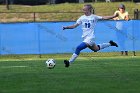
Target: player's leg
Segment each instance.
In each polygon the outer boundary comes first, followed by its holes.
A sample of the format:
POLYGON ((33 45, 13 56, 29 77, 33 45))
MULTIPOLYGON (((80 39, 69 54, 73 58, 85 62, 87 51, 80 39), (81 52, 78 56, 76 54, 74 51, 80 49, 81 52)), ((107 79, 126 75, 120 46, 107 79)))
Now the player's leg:
POLYGON ((95 52, 98 52, 96 51, 100 50, 100 46, 95 44, 95 42, 91 47, 89 44, 88 48, 95 52))
POLYGON ((70 63, 74 62, 74 61, 78 56, 80 53, 80 51, 86 48, 87 48, 87 44, 84 42, 83 42, 79 45, 78 45, 75 51, 75 54, 74 52, 72 56, 69 61, 70 62, 72 62, 70 63))
POLYGON ((87 48, 87 44, 84 42, 83 42, 79 45, 78 45, 75 51, 75 54, 74 52, 69 61, 68 60, 64 60, 65 67, 69 67, 70 63, 74 62, 76 58, 77 58, 80 53, 80 51, 86 48, 87 48))
POLYGON ((89 48, 95 52, 96 52, 100 50, 106 48, 110 46, 114 46, 118 47, 117 43, 115 43, 115 42, 111 40, 109 43, 105 43, 96 45, 95 42, 92 46, 88 46, 89 48))

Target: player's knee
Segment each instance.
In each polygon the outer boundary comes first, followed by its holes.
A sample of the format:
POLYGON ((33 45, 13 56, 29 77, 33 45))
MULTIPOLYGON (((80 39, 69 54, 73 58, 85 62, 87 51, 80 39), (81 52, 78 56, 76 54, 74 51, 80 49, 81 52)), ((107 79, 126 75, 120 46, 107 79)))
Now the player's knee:
POLYGON ((100 50, 100 46, 97 45, 97 46, 92 47, 94 46, 89 46, 89 47, 92 51, 96 52, 100 50))
POLYGON ((78 46, 77 47, 75 53, 75 54, 79 55, 80 51, 86 48, 87 46, 84 42, 82 43, 78 46))
POLYGON ((99 50, 96 49, 92 49, 90 48, 92 51, 97 52, 99 50))
POLYGON ((80 50, 77 50, 76 48, 75 53, 75 54, 79 55, 80 54, 80 50))
POLYGON ((76 51, 77 50, 81 51, 82 49, 80 45, 76 47, 76 51))
POLYGON ((94 48, 94 52, 96 52, 100 50, 100 48, 98 46, 95 50, 94 48))
POLYGON ((94 50, 92 51, 97 52, 99 50, 94 50))
POLYGON ((75 54, 79 55, 81 50, 83 49, 79 46, 78 45, 75 51, 75 54))

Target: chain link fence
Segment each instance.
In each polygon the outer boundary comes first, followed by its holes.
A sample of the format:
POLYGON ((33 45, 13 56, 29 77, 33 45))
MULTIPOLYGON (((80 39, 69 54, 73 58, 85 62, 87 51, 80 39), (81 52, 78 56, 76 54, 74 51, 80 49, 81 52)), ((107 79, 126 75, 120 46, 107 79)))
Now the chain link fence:
MULTIPOLYGON (((0 12, 0 22, 38 22, 42 21, 40 22, 45 21, 74 21, 78 19, 82 14, 83 16, 83 12, 0 12)), ((140 14, 139 14, 138 10, 135 10, 132 15, 132 13, 129 13, 130 18, 133 19, 137 19, 137 16, 138 18, 140 14)), ((101 15, 99 11, 93 10, 93 14, 94 13, 98 15, 101 15)), ((103 12, 106 14, 101 14, 105 16, 107 15, 111 15, 115 12, 113 11, 112 10, 112 14, 110 14, 106 12, 103 12)))
POLYGON ((33 22, 48 21, 73 21, 77 20, 77 18, 83 13, 81 12, 9 12, 11 13, 4 12, 0 12, 0 22, 33 22))

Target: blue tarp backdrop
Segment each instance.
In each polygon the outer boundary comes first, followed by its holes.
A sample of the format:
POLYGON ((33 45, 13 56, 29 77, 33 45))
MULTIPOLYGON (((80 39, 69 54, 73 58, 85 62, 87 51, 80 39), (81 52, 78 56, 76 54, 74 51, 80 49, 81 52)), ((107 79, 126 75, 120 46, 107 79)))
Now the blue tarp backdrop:
MULTIPOLYGON (((6 54, 40 54, 59 53, 73 53, 77 45, 79 45, 82 41, 81 34, 82 36, 82 31, 80 26, 74 29, 64 30, 62 30, 62 26, 65 26, 74 24, 76 22, 36 22, 32 23, 0 23, 0 53, 1 55, 6 54)), ((140 20, 132 20, 128 21, 100 21, 96 24, 95 29, 95 34, 96 38, 95 41, 98 45, 98 43, 103 43, 108 42, 111 40, 113 40, 118 43, 119 47, 118 48, 114 47, 110 47, 102 50, 99 52, 111 52, 124 50, 133 51, 139 51, 140 49, 140 20)), ((93 52, 89 49, 86 49, 81 52, 93 52)))

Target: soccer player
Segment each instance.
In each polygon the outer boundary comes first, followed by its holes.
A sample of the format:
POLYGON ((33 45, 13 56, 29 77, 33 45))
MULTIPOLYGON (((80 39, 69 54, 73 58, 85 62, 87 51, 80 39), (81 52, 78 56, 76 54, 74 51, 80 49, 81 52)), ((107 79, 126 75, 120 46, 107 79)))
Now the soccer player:
POLYGON ((83 35, 82 33, 83 42, 77 46, 77 47, 71 58, 68 60, 64 60, 65 67, 69 67, 71 63, 75 61, 75 60, 78 56, 80 53, 80 51, 86 48, 88 48, 94 51, 95 52, 96 52, 102 49, 106 48, 110 46, 114 46, 118 47, 118 45, 114 42, 112 40, 108 43, 105 43, 96 45, 94 41, 95 37, 94 34, 94 30, 95 24, 96 24, 98 20, 103 19, 111 19, 118 16, 117 14, 112 16, 103 16, 105 17, 95 15, 93 14, 92 13, 93 8, 91 4, 85 4, 83 7, 83 9, 84 15, 83 15, 77 20, 75 24, 69 26, 65 26, 64 25, 63 30, 67 29, 71 29, 75 28, 81 24, 82 25, 83 35))
MULTIPOLYGON (((118 17, 112 18, 115 20, 124 20, 128 21, 129 20, 129 16, 127 11, 125 9, 125 5, 124 4, 120 4, 117 11, 115 11, 114 15, 117 14, 118 14, 118 17)), ((125 42, 126 38, 123 34, 122 35, 120 31, 120 33, 117 32, 116 34, 117 34, 118 43, 119 43, 121 50, 121 54, 122 56, 125 52, 125 55, 128 55, 128 51, 125 50, 125 42)), ((126 28, 125 23, 124 25, 122 21, 117 21, 116 24, 116 28, 121 31, 122 31, 122 32, 123 33, 128 34, 126 33, 127 29, 126 31, 127 26, 126 28)))

